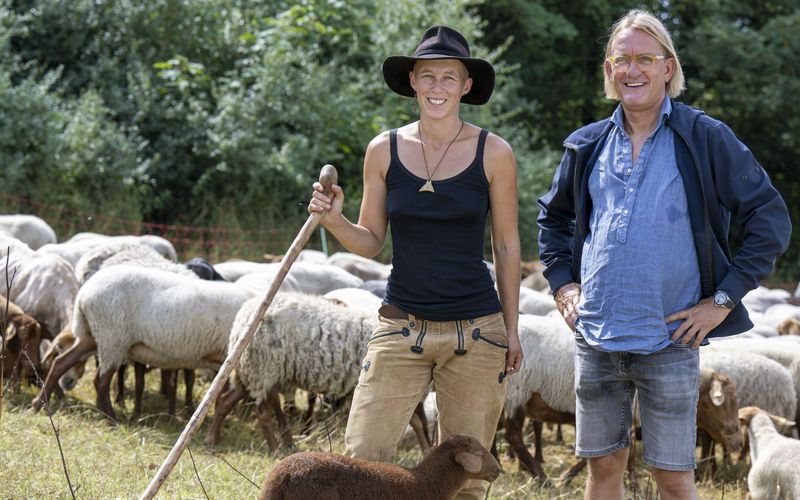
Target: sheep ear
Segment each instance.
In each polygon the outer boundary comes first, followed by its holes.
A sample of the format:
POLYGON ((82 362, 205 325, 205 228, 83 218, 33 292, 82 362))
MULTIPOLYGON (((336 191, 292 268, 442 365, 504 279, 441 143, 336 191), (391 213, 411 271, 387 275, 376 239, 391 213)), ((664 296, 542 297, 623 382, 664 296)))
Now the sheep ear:
POLYGON ((757 407, 751 406, 739 408, 738 413, 738 418, 741 424, 744 428, 746 435, 746 428, 749 424, 753 417, 761 410, 757 407))
POLYGON ((725 397, 721 381, 717 380, 713 380, 709 394, 711 400, 714 405, 718 407, 722 405, 725 401, 725 397))
POLYGON ((7 327, 5 333, 5 339, 6 343, 7 343, 13 339, 16 335, 17 334, 17 330, 15 325, 12 321, 7 327))
POLYGON ((40 362, 43 364, 53 361, 51 360, 57 355, 56 348, 56 343, 52 342, 48 339, 43 339, 40 343, 39 347, 40 355, 40 362))
POLYGON ((455 462, 461 465, 466 472, 473 474, 479 473, 481 471, 482 463, 481 457, 467 451, 461 451, 456 454, 454 458, 455 462))

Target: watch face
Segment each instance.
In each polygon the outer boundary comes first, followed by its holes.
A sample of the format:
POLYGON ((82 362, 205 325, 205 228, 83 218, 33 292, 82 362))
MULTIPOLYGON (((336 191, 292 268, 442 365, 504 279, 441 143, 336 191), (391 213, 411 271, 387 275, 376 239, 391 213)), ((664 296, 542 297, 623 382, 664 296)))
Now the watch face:
POLYGON ((724 305, 727 300, 727 295, 723 292, 720 291, 716 293, 715 292, 714 299, 715 304, 720 306, 724 305))

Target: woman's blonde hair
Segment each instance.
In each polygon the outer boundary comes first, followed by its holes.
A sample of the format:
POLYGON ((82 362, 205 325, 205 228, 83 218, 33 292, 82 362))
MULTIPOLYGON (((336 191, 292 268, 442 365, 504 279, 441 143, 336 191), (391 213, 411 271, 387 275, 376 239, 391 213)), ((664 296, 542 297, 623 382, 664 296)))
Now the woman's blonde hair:
MULTIPOLYGON (((653 37, 663 48, 667 56, 675 60, 675 70, 670 80, 666 85, 666 92, 668 96, 674 98, 680 95, 685 88, 685 82, 681 64, 676 52, 670 35, 662 23, 650 13, 642 10, 635 9, 629 11, 613 25, 605 51, 604 60, 611 56, 612 46, 617 36, 624 32, 631 30, 641 30, 653 37)), ((608 74, 604 69, 604 88, 606 96, 610 99, 619 100, 621 99, 608 74)))

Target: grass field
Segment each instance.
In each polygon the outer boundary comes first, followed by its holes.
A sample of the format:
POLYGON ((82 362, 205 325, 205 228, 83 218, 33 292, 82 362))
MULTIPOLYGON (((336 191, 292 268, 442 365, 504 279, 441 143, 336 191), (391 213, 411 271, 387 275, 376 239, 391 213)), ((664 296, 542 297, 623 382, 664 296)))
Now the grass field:
MULTIPOLYGON (((158 374, 148 373, 142 418, 131 422, 133 375, 129 372, 125 406, 115 406, 120 423, 112 424, 94 407, 93 371, 89 369, 78 386, 63 401, 54 402, 53 422, 58 430, 70 481, 77 498, 94 499, 137 498, 149 483, 188 421, 183 414, 174 419, 166 414, 166 400, 158 392, 158 374)), ((204 444, 209 417, 160 490, 158 498, 239 499, 254 498, 263 479, 276 462, 291 452, 284 449, 271 456, 256 427, 253 406, 241 405, 227 419, 221 445, 213 448, 204 444)), ((0 498, 71 498, 53 429, 45 411, 34 413, 27 409, 36 391, 29 387, 7 393, 0 424, 0 498)), ((497 438, 504 474, 490 486, 489 499, 582 499, 585 471, 566 487, 541 486, 506 455, 507 446, 500 432, 497 438)), ((346 414, 323 408, 317 413, 321 420, 307 435, 299 435, 300 423, 298 417, 292 420, 297 450, 342 451, 346 414)), ((697 486, 702 499, 742 499, 746 492, 746 465, 740 464, 723 469, 717 481, 700 481, 697 486)), ((545 429, 545 471, 553 479, 577 461, 569 444, 573 439, 573 428, 564 427, 565 443, 554 442, 555 431, 545 429)), ((657 499, 654 483, 640 461, 636 494, 630 482, 626 482, 626 498, 657 499)), ((417 447, 397 453, 401 465, 413 466, 421 457, 417 447)), ((199 376, 194 397, 198 403, 209 383, 199 376)), ((178 393, 182 398, 183 386, 181 382, 178 393)), ((532 444, 530 433, 525 441, 532 444)))

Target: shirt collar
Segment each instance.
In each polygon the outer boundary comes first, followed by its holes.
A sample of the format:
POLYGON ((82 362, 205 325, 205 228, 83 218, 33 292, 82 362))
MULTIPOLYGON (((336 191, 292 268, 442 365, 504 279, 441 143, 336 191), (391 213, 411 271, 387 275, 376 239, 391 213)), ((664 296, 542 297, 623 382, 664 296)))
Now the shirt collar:
MULTIPOLYGON (((662 103, 659 122, 654 131, 654 134, 669 117, 673 107, 671 103, 671 99, 666 95, 662 103)), ((618 129, 624 131, 624 121, 622 104, 620 103, 615 110, 611 118, 612 121, 618 129)))

